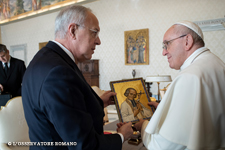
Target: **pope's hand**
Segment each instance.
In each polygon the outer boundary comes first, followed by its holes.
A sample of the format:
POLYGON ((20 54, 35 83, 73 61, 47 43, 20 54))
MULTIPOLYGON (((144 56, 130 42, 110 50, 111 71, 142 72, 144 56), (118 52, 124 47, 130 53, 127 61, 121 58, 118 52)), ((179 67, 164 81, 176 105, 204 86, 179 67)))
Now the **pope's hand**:
POLYGON ((135 127, 137 131, 141 132, 143 122, 147 120, 139 119, 139 123, 138 121, 134 126, 135 127))
POLYGON ((150 106, 154 106, 156 110, 157 106, 158 108, 159 103, 152 101, 153 102, 148 102, 149 107, 150 106))

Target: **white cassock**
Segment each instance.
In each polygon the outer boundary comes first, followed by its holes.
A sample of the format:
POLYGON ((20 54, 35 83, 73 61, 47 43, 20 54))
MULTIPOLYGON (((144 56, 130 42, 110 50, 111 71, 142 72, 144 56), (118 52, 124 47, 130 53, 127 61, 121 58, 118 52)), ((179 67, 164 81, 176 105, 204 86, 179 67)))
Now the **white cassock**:
POLYGON ((213 54, 206 48, 202 47, 194 52, 184 63, 181 67, 181 70, 177 77, 172 82, 162 100, 158 106, 154 114, 149 123, 146 120, 142 126, 142 139, 147 149, 156 150, 209 150, 216 150, 221 148, 225 148, 225 64, 218 57, 213 54))

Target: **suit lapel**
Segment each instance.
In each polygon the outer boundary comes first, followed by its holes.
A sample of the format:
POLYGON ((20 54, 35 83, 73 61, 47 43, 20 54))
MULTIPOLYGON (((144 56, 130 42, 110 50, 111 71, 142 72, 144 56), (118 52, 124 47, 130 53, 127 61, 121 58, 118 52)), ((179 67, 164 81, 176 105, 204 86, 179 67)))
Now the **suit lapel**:
POLYGON ((7 79, 7 77, 5 73, 5 69, 4 71, 1 60, 0 62, 0 76, 4 77, 3 78, 7 79))

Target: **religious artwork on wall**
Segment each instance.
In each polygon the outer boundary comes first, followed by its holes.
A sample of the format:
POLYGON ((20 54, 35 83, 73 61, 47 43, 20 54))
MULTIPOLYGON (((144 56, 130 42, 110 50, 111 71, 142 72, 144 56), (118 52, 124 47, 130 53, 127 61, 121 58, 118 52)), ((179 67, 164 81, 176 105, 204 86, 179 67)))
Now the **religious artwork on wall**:
POLYGON ((49 11, 55 10, 72 4, 86 3, 91 2, 96 0, 0 0, 0 24, 2 24, 19 19, 32 16, 49 11))
POLYGON ((32 1, 34 0, 30 1, 32 0, 0 0, 0 21, 6 19, 10 19, 12 17, 19 15, 23 13, 26 13, 32 11, 32 1))
POLYGON ((145 84, 143 78, 134 78, 136 79, 132 79, 115 81, 110 82, 110 84, 111 90, 117 94, 114 98, 118 115, 120 122, 136 122, 140 119, 147 119, 149 120, 152 116, 154 112, 154 108, 147 105, 147 103, 151 101, 151 100, 145 87, 145 84))
MULTIPOLYGON (((62 2, 67 0, 42 0, 42 2, 41 5, 43 8, 45 6, 53 5, 59 2, 62 2)), ((34 1, 34 0, 33 0, 34 1)), ((36 1, 36 0, 35 1, 36 1)))
POLYGON ((149 30, 147 29, 142 29, 138 30, 125 31, 124 36, 125 42, 124 40, 125 48, 125 65, 148 65, 149 63, 149 30))
POLYGON ((10 11, 9 0, 0 0, 0 20, 7 19, 10 17, 10 11))

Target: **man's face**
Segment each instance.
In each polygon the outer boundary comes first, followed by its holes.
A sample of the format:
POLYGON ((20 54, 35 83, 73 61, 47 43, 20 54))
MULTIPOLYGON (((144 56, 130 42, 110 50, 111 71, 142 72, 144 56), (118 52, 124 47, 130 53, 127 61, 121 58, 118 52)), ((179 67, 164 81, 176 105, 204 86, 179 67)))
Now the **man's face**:
POLYGON ((134 100, 135 96, 136 98, 137 92, 134 90, 132 89, 131 88, 127 97, 129 100, 134 100))
POLYGON ((79 62, 81 62, 85 60, 89 60, 92 58, 92 54, 93 54, 96 47, 96 45, 100 45, 101 43, 100 38, 97 36, 96 38, 96 32, 93 32, 96 31, 100 31, 99 23, 95 15, 89 12, 86 20, 84 24, 84 27, 80 27, 78 28, 76 46, 74 47, 76 47, 72 53, 74 53, 75 57, 75 59, 79 62), (95 30, 94 31, 90 31, 93 30, 95 30))
POLYGON ((178 37, 182 35, 175 34, 174 30, 174 26, 172 26, 172 27, 168 29, 164 36, 163 41, 165 43, 171 40, 173 41, 169 42, 169 44, 168 42, 167 49, 163 49, 162 55, 167 57, 169 64, 170 68, 174 69, 179 70, 182 65, 186 59, 186 57, 184 47, 185 37, 179 38, 178 37), (173 40, 171 39, 175 39, 176 40, 173 40), (174 38, 178 38, 176 39, 174 38))
POLYGON ((0 62, 1 60, 4 64, 5 63, 9 61, 9 51, 8 50, 5 52, 0 52, 0 62))

